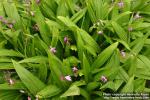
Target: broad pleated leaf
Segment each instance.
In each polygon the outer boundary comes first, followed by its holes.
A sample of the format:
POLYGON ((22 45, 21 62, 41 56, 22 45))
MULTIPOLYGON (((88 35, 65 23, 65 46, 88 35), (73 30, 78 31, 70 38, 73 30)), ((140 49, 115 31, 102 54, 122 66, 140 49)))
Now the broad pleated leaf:
POLYGON ((83 54, 83 71, 85 79, 87 83, 91 80, 92 76, 91 72, 91 68, 89 62, 84 53, 83 54))
POLYGON ((46 87, 39 92, 37 94, 38 97, 41 98, 49 98, 58 94, 62 91, 61 89, 54 85, 50 85, 46 87))
POLYGON ((20 90, 25 89, 24 84, 21 82, 16 82, 12 85, 8 84, 9 83, 0 84, 0 90, 20 90))
POLYGON ((21 63, 35 63, 46 62, 44 61, 48 62, 48 58, 47 58, 43 56, 34 56, 36 57, 27 58, 20 61, 18 62, 21 63))
POLYGON ((77 85, 74 85, 70 86, 70 87, 66 92, 61 95, 61 97, 65 97, 70 96, 80 95, 80 91, 79 87, 75 86, 77 85))
POLYGON ((97 59, 93 62, 92 67, 93 68, 97 68, 102 66, 109 58, 117 47, 118 46, 118 42, 117 42, 113 44, 112 44, 108 47, 105 49, 104 48, 104 52, 103 50, 98 56, 97 59))
POLYGON ((134 83, 133 85, 134 80, 134 76, 133 76, 131 77, 130 77, 127 83, 123 88, 121 91, 121 92, 126 93, 132 93, 134 90, 134 83))
POLYGON ((0 56, 8 56, 12 57, 10 56, 20 57, 24 57, 21 53, 17 52, 18 51, 4 49, 0 49, 0 56))
POLYGON ((118 37, 128 43, 128 36, 127 38, 128 34, 126 31, 125 33, 125 31, 119 24, 113 21, 112 20, 112 25, 118 36, 118 37))
POLYGON ((45 86, 46 85, 35 76, 21 65, 15 61, 13 60, 12 60, 14 67, 17 73, 21 80, 28 89, 32 94, 36 95, 36 93, 42 90, 45 86))

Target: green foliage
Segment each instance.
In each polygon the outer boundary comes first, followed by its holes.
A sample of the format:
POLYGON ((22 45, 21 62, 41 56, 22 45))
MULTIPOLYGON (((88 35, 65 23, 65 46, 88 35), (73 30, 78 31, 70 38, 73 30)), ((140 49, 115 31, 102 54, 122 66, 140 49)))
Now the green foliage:
POLYGON ((150 92, 150 31, 150 0, 0 0, 0 100, 26 100, 30 98, 34 100, 36 99, 43 100, 103 100, 103 93, 133 93, 150 92), (122 1, 123 5, 120 4, 122 1))

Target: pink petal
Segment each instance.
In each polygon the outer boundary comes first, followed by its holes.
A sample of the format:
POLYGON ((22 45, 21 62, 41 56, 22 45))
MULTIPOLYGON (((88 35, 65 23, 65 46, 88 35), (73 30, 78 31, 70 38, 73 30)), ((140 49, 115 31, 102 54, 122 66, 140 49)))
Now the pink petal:
POLYGON ((65 79, 68 81, 72 81, 71 77, 70 76, 70 75, 66 76, 65 75, 65 79))
POLYGON ((101 76, 101 81, 105 83, 107 82, 107 78, 105 76, 101 76))
POLYGON ((78 70, 78 68, 76 67, 74 67, 72 68, 73 72, 77 72, 78 70))
POLYGON ((32 97, 28 96, 28 100, 31 100, 31 98, 32 97))

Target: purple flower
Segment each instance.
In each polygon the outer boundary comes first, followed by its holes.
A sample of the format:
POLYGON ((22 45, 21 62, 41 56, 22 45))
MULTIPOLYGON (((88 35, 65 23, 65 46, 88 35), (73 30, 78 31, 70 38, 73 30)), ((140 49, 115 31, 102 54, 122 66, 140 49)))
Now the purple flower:
POLYGON ((72 81, 71 76, 69 75, 64 77, 67 81, 72 81))
POLYGON ((106 77, 105 76, 101 76, 101 79, 100 80, 105 83, 108 81, 106 77))
POLYGON ((121 52, 122 57, 125 57, 126 55, 124 51, 122 49, 121 52))
POLYGON ((55 47, 50 47, 50 51, 54 54, 57 52, 55 47))
POLYGON ((100 35, 103 34, 103 31, 98 31, 97 35, 98 34, 100 35))
POLYGON ((73 67, 72 69, 75 74, 78 70, 78 68, 77 67, 73 67))
POLYGON ((64 38, 64 42, 65 44, 69 43, 69 39, 66 35, 64 38))
POLYGON ((124 6, 124 2, 121 1, 119 2, 118 3, 119 8, 123 8, 124 6))

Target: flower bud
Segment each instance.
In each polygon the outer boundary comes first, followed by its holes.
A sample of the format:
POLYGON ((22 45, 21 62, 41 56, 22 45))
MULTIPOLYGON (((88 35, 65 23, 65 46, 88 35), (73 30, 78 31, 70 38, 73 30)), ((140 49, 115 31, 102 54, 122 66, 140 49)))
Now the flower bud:
POLYGON ((13 28, 13 24, 8 24, 8 26, 11 30, 13 28))
POLYGON ((55 47, 50 47, 50 51, 54 54, 57 52, 55 47))
POLYGON ((19 90, 20 93, 25 93, 25 91, 23 90, 19 90))
POLYGON ((67 81, 72 81, 71 76, 69 75, 64 77, 67 81))
POLYGON ((69 43, 69 39, 66 35, 64 38, 64 42, 65 44, 69 43))
POLYGON ((122 49, 121 52, 122 57, 125 57, 126 55, 124 51, 122 49))
POLYGON ((118 1, 118 6, 119 8, 123 8, 124 6, 124 2, 120 1, 119 3, 118 1))
POLYGON ((106 77, 105 76, 101 76, 101 79, 100 80, 105 83, 108 81, 106 77))
POLYGON ((96 34, 102 35, 103 33, 103 31, 98 31, 98 33, 96 34))
POLYGON ((73 67, 72 69, 75 74, 78 70, 78 68, 77 67, 73 67))
POLYGON ((28 100, 31 100, 31 98, 32 97, 28 96, 28 100))
POLYGON ((9 82, 9 84, 12 85, 14 84, 14 82, 10 77, 9 82))
POLYGON ((136 19, 142 18, 141 17, 138 12, 134 17, 136 19))

